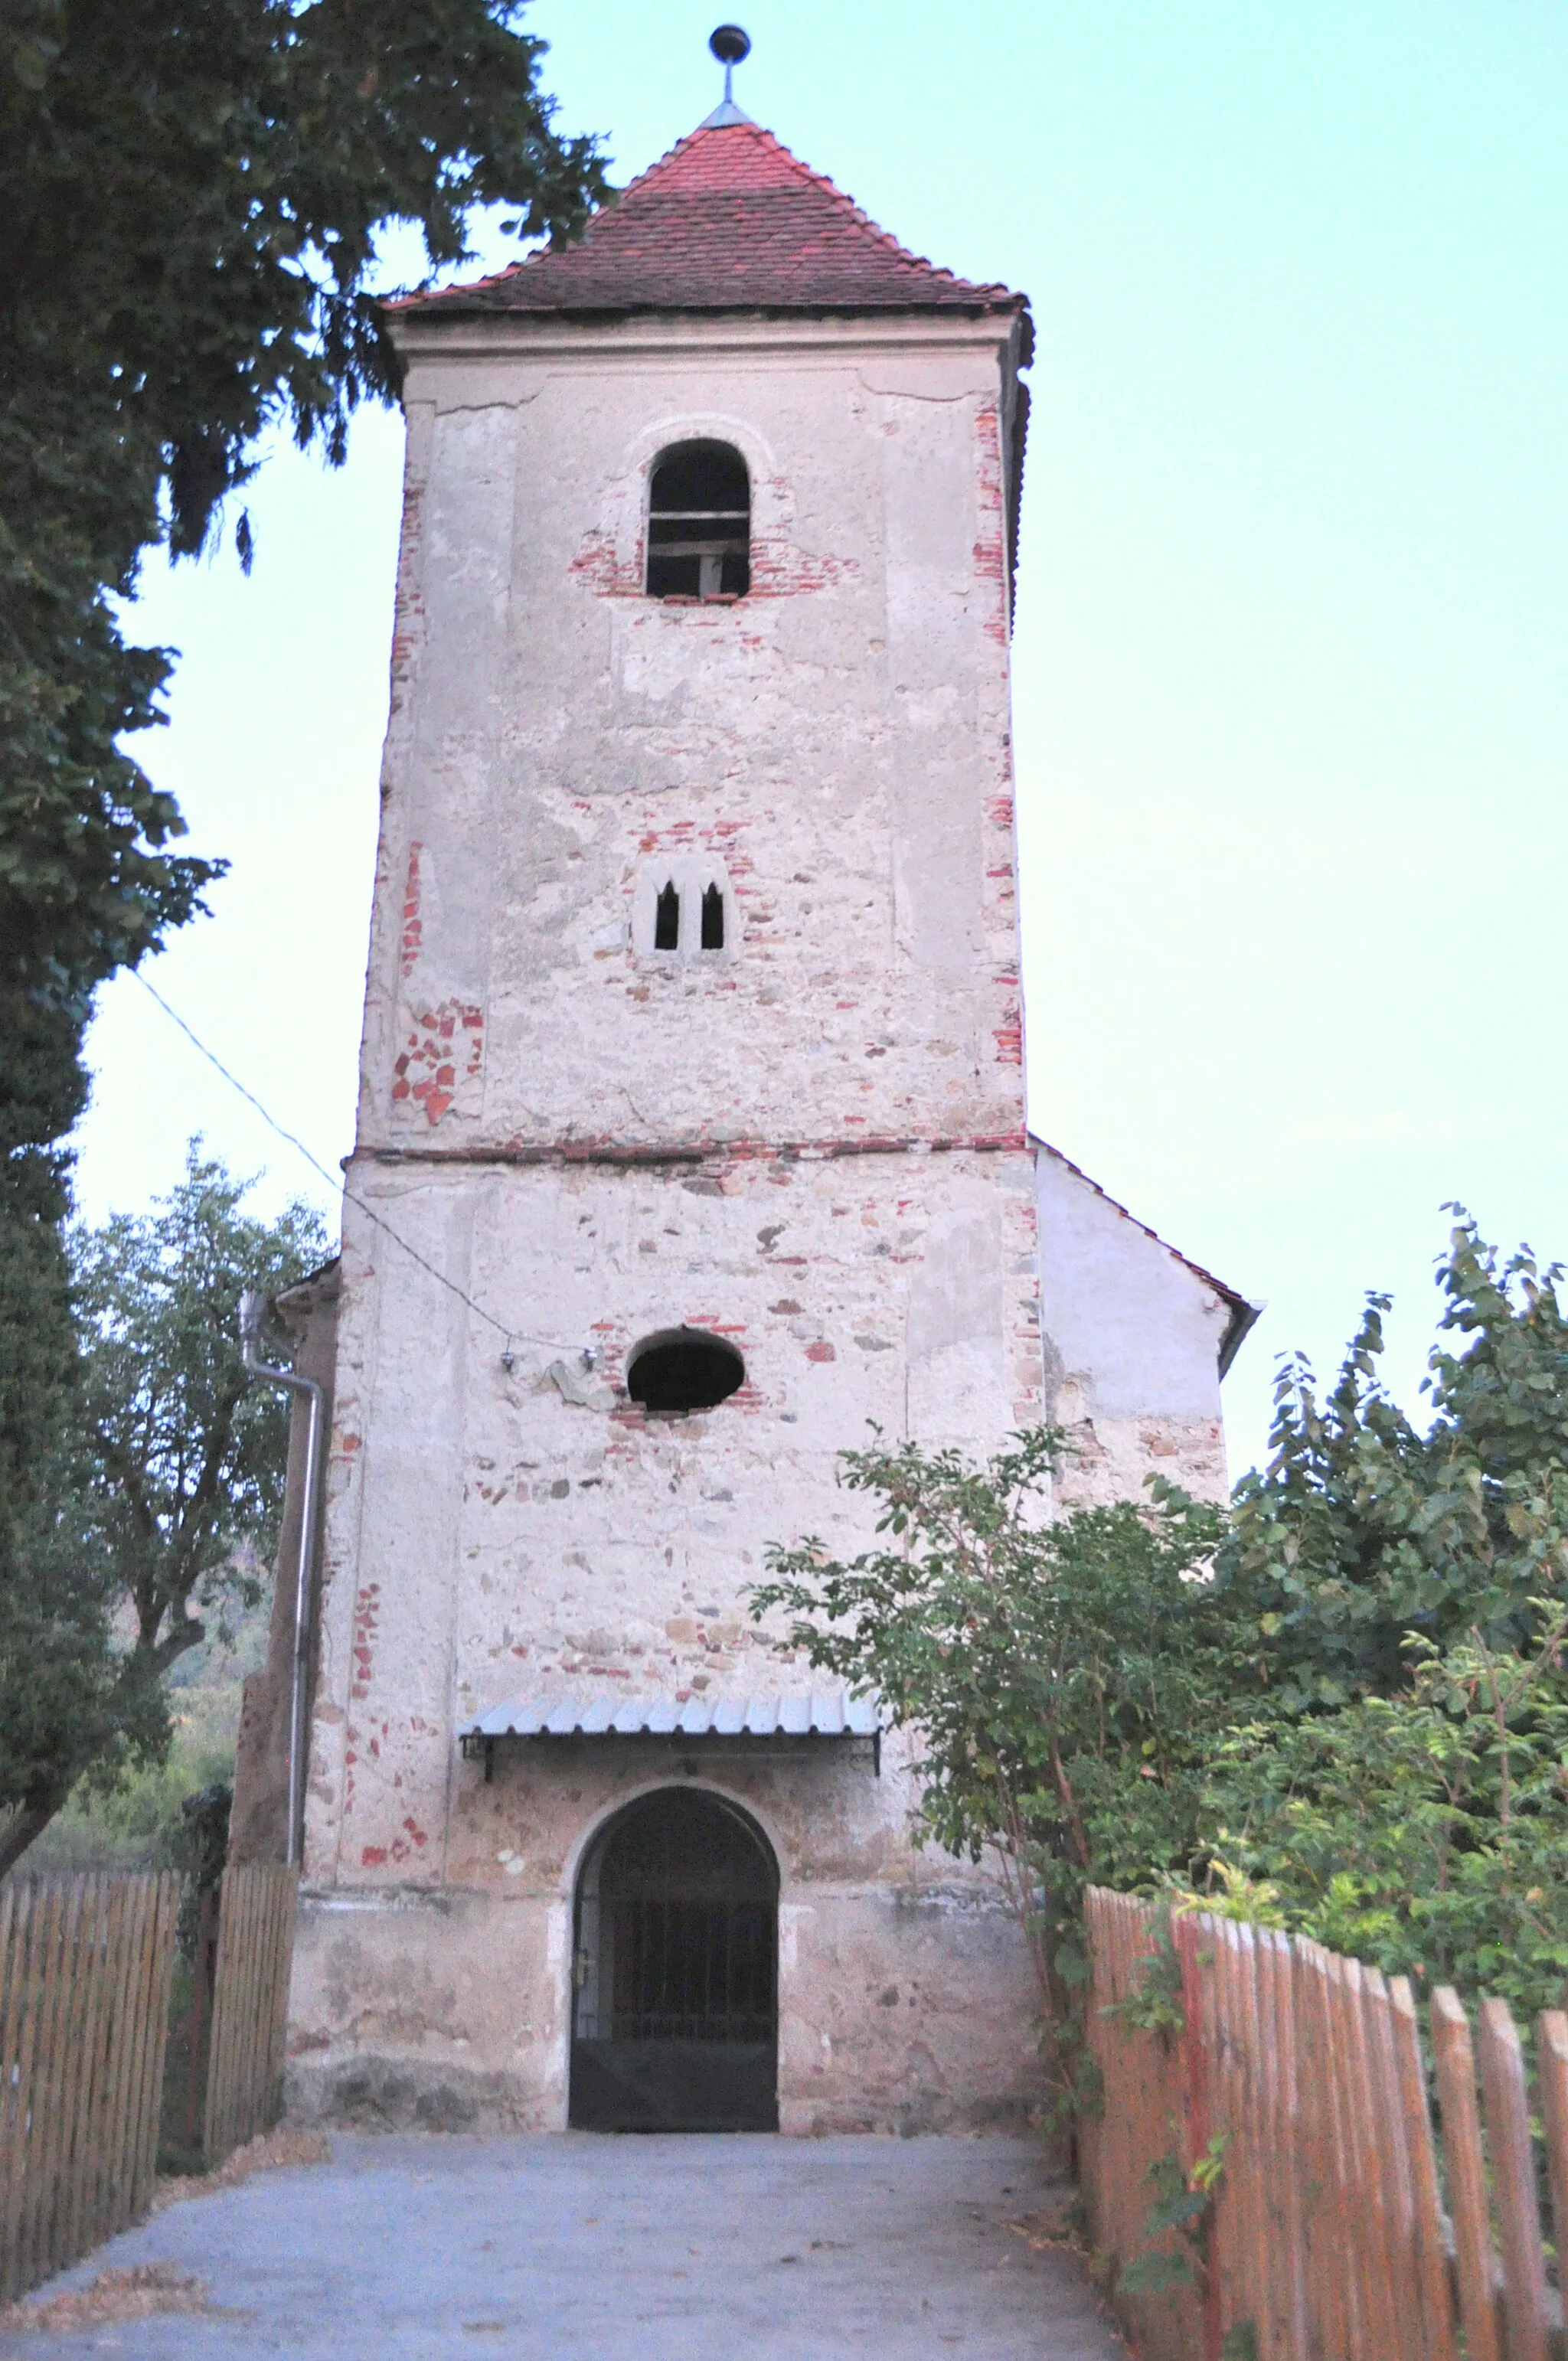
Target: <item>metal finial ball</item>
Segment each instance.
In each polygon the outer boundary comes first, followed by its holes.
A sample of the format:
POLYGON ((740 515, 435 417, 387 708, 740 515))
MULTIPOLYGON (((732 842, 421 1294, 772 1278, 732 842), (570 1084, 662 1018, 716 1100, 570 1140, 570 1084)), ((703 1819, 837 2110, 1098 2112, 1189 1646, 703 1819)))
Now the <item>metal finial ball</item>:
POLYGON ((740 26, 726 23, 718 27, 710 36, 709 46, 712 54, 728 67, 742 61, 750 52, 751 45, 749 36, 740 26))

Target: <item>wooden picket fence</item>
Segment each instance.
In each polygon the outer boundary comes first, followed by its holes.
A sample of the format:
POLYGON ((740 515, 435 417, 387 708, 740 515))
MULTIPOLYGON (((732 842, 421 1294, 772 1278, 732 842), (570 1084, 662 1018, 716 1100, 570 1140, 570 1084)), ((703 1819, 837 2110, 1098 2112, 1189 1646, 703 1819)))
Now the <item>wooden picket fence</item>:
POLYGON ((8 2301, 139 2217, 150 2203, 181 1882, 172 1875, 117 1876, 90 1873, 0 1887, 0 2301, 8 2301))
POLYGON ((1102 2079, 1102 2103, 1079 2126, 1081 2179, 1091 2237, 1123 2326, 1141 2361, 1563 2361, 1563 2308, 1547 2270, 1541 2221, 1549 2198, 1556 2254, 1568 2258, 1568 2016, 1553 2010, 1538 2019, 1534 2100, 1543 2138, 1532 2136, 1530 2083, 1517 2029, 1500 2000, 1480 2004, 1474 2049, 1467 2014, 1452 1990, 1433 1993, 1429 2023, 1442 2134, 1434 2133, 1418 2015, 1409 1985, 1305 1939, 1188 1911, 1166 1920, 1145 1900, 1091 1888, 1090 2037, 1102 2079), (1112 2011, 1137 1993, 1139 2023, 1112 2011), (1151 2232, 1150 2214, 1164 2197, 1168 2227, 1151 2232))
POLYGON ((286 2025, 298 1883, 297 1869, 258 1864, 226 1870, 222 1883, 213 2024, 205 2102, 203 2151, 209 2169, 222 2162, 235 2148, 276 2124, 282 2112, 286 2025))
MULTIPOLYGON (((0 1884, 0 2303, 9 2302, 146 2214, 152 2201, 181 1882, 177 1876, 90 1873, 0 1884)), ((280 2114, 284 2037, 297 1878, 293 1870, 254 1865, 224 1873, 205 2122, 205 2158, 209 2169, 280 2114)))

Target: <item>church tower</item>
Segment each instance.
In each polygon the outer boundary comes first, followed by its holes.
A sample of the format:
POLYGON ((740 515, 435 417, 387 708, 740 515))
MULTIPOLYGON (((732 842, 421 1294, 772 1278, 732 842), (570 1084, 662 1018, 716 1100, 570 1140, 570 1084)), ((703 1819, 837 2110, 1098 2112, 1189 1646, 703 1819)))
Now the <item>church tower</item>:
MULTIPOLYGON (((905 1749, 752 1628, 746 1602, 770 1544, 814 1532, 852 1548, 868 1521, 835 1481, 836 1454, 880 1428, 983 1455, 1090 1381, 1042 1345, 1037 1154, 1025 1131, 1008 670, 1031 325, 1022 295, 962 280, 909 253, 729 102, 598 214, 576 246, 395 307, 409 431, 404 518, 356 1148, 349 1170, 291 2045, 295 2104, 440 2122, 906 2129, 1016 2120, 1037 2094, 1023 1945, 986 1875, 911 1847, 905 1749)), ((1173 1411, 1188 1475, 1219 1464, 1215 1355, 1238 1300, 1157 1246, 1058 1159, 1046 1175, 1050 1217, 1104 1284, 1117 1250, 1166 1257, 1204 1375, 1173 1411)))

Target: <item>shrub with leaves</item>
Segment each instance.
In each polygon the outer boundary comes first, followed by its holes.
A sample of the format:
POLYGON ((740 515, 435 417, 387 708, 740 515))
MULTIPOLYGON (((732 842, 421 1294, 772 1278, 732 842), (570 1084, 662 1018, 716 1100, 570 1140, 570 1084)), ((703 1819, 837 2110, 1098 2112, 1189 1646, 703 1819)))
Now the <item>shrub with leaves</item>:
POLYGON ((877 1499, 883 1545, 841 1561, 813 1538, 769 1554, 769 1579, 755 1590, 754 1611, 785 1618, 786 1643, 860 1693, 879 1693, 888 1722, 919 1733, 917 1839, 961 1856, 992 1857, 1027 1939, 1058 2085, 1069 2075, 1074 1991, 1085 1971, 1077 1932, 1084 1883, 1137 1883, 1190 1871, 1197 1837, 1205 1735, 1256 1676, 1243 1639, 1203 1575, 1223 1531, 1220 1512, 1161 1484, 1147 1505, 1084 1509, 1052 1521, 1045 1497, 1064 1438, 1044 1427, 1024 1434, 984 1467, 908 1441, 844 1454, 845 1484, 877 1499))
POLYGON ((1561 1268, 1541 1268, 1527 1247, 1504 1259, 1460 1209, 1438 1277, 1445 1302, 1424 1386, 1432 1411, 1424 1433, 1391 1398, 1379 1375, 1387 1297, 1373 1294, 1332 1391, 1320 1401, 1310 1365, 1298 1356, 1281 1365, 1267 1470, 1239 1484, 1222 1574, 1243 1576, 1268 1617, 1271 1670, 1282 1704, 1296 1712, 1335 1708, 1358 1696, 1402 1691, 1410 1676, 1407 1635, 1415 1631, 1442 1650, 1478 1631, 1490 1648, 1528 1646, 1544 1611, 1537 1602, 1568 1598, 1568 1325, 1556 1295, 1561 1268))
POLYGON ((1563 1659, 1568 1612, 1540 1602, 1551 1618, 1530 1653, 1495 1651, 1477 1631, 1445 1652, 1415 1640, 1409 1687, 1290 1723, 1240 1727, 1220 1744, 1205 1797, 1217 1859, 1210 1876, 1243 1897, 1245 1916, 1260 1916, 1414 1980, 1419 1990, 1442 1982, 1505 1997, 1522 2023, 1558 2003, 1568 1971, 1568 1666, 1563 1659))
POLYGON ((1568 1333, 1556 1291, 1562 1273, 1522 1250, 1504 1259, 1460 1213, 1439 1275, 1445 1304, 1426 1383, 1433 1415, 1424 1433, 1391 1400, 1377 1371, 1387 1298, 1375 1297, 1326 1401, 1299 1357, 1281 1370, 1268 1468, 1239 1485, 1228 1516, 1155 1478, 1145 1501, 1051 1517, 1047 1487, 1065 1439, 1047 1428, 1019 1437, 986 1466, 907 1442, 844 1454, 845 1483, 877 1501, 879 1546, 843 1560, 815 1538, 773 1553, 754 1608, 785 1618, 784 1642, 919 1733, 917 1840, 994 1861, 1029 1942, 1058 2092, 1071 2087, 1080 1896, 1085 1883, 1202 1897, 1228 1915, 1289 1926, 1388 1968, 1504 1994, 1525 2014, 1557 1997, 1568 1968, 1568 1333))

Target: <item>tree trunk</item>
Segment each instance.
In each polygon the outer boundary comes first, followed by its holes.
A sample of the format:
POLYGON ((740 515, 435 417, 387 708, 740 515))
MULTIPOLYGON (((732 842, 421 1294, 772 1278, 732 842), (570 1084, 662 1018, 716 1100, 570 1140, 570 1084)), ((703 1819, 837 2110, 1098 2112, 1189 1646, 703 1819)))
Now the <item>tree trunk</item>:
POLYGON ((57 1814, 59 1805, 45 1806, 27 1807, 16 1810, 0 1825, 0 1879, 6 1875, 57 1814))

